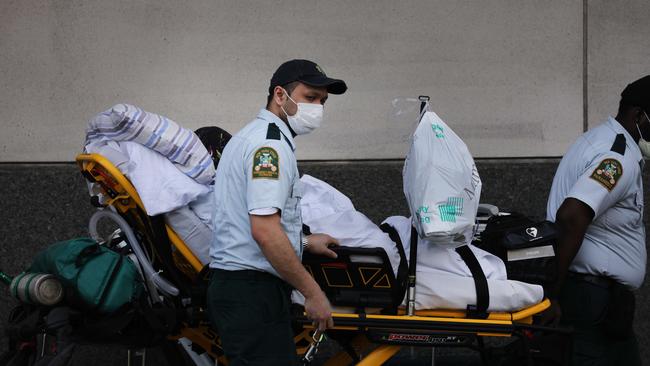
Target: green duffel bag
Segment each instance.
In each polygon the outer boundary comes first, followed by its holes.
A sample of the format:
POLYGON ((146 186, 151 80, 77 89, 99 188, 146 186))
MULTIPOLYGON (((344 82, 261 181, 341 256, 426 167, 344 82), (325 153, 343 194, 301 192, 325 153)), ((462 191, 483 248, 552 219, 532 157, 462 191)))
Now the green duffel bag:
POLYGON ((131 260, 116 252, 109 249, 90 238, 78 238, 52 244, 46 249, 36 255, 28 272, 49 273, 57 276, 68 290, 67 294, 69 303, 102 313, 111 313, 138 299, 143 292, 143 281, 135 265, 131 260))

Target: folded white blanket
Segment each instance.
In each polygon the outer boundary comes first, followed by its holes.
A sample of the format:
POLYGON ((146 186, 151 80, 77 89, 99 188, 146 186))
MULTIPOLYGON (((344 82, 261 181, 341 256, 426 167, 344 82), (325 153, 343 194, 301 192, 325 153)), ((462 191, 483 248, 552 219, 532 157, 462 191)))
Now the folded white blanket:
POLYGON ((117 104, 108 110, 93 117, 88 123, 86 131, 86 140, 85 145, 100 141, 133 141, 158 152, 171 161, 180 171, 200 184, 209 184, 214 180, 215 170, 210 154, 193 131, 182 127, 167 117, 145 111, 135 106, 127 104, 117 104))

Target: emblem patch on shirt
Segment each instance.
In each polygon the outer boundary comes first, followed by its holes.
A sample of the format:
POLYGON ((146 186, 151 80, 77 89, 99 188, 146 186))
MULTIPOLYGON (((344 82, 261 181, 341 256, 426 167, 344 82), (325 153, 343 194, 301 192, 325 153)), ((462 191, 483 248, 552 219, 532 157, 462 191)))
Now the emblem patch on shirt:
POLYGON ((262 147, 255 152, 253 159, 252 179, 253 178, 279 179, 279 157, 277 153, 273 148, 267 147, 262 147))
POLYGON ((590 178, 594 179, 603 186, 609 191, 613 189, 622 175, 623 171, 622 166, 620 162, 614 159, 604 159, 593 172, 590 178))

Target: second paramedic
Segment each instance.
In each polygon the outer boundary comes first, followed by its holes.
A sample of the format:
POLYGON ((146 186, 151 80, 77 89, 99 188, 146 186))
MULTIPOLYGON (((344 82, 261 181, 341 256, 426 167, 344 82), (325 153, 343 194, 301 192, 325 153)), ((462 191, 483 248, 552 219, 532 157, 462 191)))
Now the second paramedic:
POLYGON ((563 324, 574 327, 573 365, 641 365, 639 350, 633 329, 634 293, 643 283, 646 267, 646 243, 643 219, 643 196, 642 173, 645 158, 650 154, 650 75, 628 85, 622 93, 617 118, 609 117, 604 123, 582 135, 570 148, 561 161, 554 178, 547 206, 547 217, 558 224, 561 233, 558 243, 558 287, 549 295, 553 304, 549 313, 563 324))
POLYGON ((322 330, 333 326, 330 303, 318 285, 301 264, 303 250, 335 258, 336 254, 327 247, 338 242, 327 234, 303 236, 300 206, 301 190, 296 158, 294 137, 311 132, 320 126, 323 116, 323 107, 329 94, 342 94, 348 89, 344 81, 328 77, 318 65, 308 60, 293 60, 283 63, 272 76, 268 92, 267 106, 259 112, 256 118, 233 136, 223 151, 217 170, 214 189, 216 204, 214 223, 216 229, 211 249, 211 278, 208 294, 208 311, 210 319, 217 330, 230 365, 295 365, 297 360, 290 319, 290 294, 293 287, 305 297, 305 313, 322 330))

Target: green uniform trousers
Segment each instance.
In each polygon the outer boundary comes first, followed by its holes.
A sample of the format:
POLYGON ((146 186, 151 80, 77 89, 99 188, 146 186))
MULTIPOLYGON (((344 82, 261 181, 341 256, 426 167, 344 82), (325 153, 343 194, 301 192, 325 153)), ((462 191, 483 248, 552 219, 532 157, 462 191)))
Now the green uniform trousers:
POLYGON ((629 331, 627 335, 623 336, 612 333, 605 324, 613 293, 611 286, 589 282, 577 276, 568 276, 563 287, 560 299, 560 303, 562 311, 561 326, 572 326, 574 330, 574 336, 572 366, 579 366, 585 365, 596 366, 605 365, 628 366, 641 365, 640 355, 636 338, 632 329, 628 327, 629 331))
POLYGON ((235 271, 213 270, 208 291, 208 312, 211 323, 215 326, 220 337, 224 351, 230 366, 268 365, 289 366, 298 364, 291 323, 290 310, 290 301, 291 289, 286 282, 273 275, 263 272, 249 270, 235 271))

